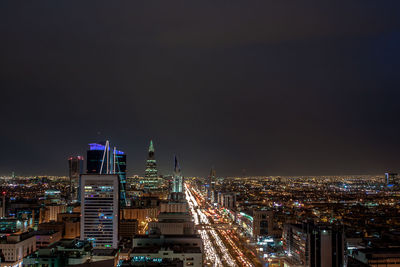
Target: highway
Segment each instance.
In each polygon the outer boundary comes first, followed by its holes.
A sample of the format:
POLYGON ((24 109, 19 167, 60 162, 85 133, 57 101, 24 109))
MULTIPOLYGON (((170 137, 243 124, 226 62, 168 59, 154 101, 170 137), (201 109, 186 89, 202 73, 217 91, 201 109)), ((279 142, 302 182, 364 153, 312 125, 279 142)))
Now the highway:
POLYGON ((214 222, 214 217, 222 217, 218 210, 210 208, 206 209, 199 203, 204 203, 204 199, 200 193, 200 192, 193 188, 189 185, 185 183, 185 192, 187 201, 195 223, 202 238, 204 244, 206 265, 213 266, 221 265, 224 266, 243 266, 250 267, 254 266, 235 243, 232 239, 232 235, 237 234, 232 231, 218 227, 218 223, 214 222))

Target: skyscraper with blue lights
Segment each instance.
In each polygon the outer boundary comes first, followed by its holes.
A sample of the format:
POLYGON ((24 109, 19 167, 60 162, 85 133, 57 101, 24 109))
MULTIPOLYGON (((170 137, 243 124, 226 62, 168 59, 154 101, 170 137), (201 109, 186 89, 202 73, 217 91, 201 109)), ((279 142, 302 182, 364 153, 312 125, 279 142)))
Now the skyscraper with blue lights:
POLYGON ((126 206, 126 195, 125 191, 126 185, 126 154, 122 151, 116 149, 115 147, 111 150, 109 141, 104 141, 106 142, 91 143, 87 152, 87 174, 118 174, 120 182, 120 197, 121 205, 126 206))
POLYGON ((385 181, 387 186, 390 187, 391 187, 398 184, 398 174, 396 173, 387 172, 386 174, 385 172, 385 181))

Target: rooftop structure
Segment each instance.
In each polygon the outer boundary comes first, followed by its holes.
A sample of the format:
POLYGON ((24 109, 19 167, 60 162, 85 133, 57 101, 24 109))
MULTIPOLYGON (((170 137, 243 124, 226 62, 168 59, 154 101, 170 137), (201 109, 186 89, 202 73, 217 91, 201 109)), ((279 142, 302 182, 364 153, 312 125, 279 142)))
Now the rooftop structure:
POLYGON ((117 174, 119 177, 120 188, 119 191, 120 196, 119 197, 122 206, 127 205, 126 196, 126 154, 122 151, 116 149, 115 146, 112 150, 110 147, 110 143, 107 139, 107 141, 103 142, 89 144, 89 149, 87 152, 87 174, 117 174))

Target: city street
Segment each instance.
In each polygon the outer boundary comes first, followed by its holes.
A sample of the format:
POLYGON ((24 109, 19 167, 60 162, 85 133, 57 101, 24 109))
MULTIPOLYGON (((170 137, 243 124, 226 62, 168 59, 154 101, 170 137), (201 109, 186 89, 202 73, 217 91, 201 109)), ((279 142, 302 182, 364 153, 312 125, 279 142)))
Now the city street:
POLYGON ((254 266, 261 266, 261 263, 257 259, 253 252, 249 250, 244 246, 237 246, 238 234, 231 223, 227 223, 222 220, 223 216, 218 210, 211 207, 206 208, 204 200, 199 191, 193 188, 189 185, 185 184, 186 197, 196 226, 199 231, 204 243, 205 255, 206 264, 214 266, 221 264, 225 266, 245 266, 249 267, 254 266), (253 256, 251 261, 247 255, 253 256))

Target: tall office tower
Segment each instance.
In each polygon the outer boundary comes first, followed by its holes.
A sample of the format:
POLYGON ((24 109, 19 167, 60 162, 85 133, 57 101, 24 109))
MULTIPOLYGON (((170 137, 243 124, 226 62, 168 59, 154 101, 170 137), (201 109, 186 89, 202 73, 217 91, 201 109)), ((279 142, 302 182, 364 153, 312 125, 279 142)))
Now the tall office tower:
POLYGON ((118 225, 119 203, 119 176, 116 174, 85 174, 81 176, 82 187, 81 185, 81 194, 82 198, 81 205, 81 230, 80 235, 82 240, 89 240, 95 248, 117 248, 118 242, 118 225))
POLYGON ((100 142, 96 143, 93 143, 89 144, 89 149, 87 152, 87 169, 86 173, 91 174, 106 174, 108 173, 110 168, 109 145, 106 146, 106 142, 100 142))
POLYGON ((160 180, 158 176, 157 170, 156 159, 155 161, 154 150, 153 142, 151 139, 148 152, 148 157, 146 163, 145 176, 143 182, 142 180, 145 189, 151 189, 149 190, 158 189, 160 185, 160 180))
POLYGON ((220 207, 223 207, 227 209, 236 209, 236 194, 231 192, 229 193, 225 193, 219 192, 217 195, 217 201, 220 207))
POLYGON ((206 184, 207 190, 207 197, 209 201, 214 202, 215 202, 216 197, 215 194, 215 170, 212 168, 211 167, 210 173, 207 180, 207 186, 206 184))
POLYGON ((79 191, 79 186, 80 176, 83 172, 83 164, 84 158, 81 156, 77 156, 75 157, 71 157, 68 159, 69 165, 69 169, 70 189, 70 200, 71 202, 80 200, 79 191))
POLYGON ((113 170, 111 173, 120 175, 119 176, 120 186, 120 202, 122 206, 126 206, 127 205, 126 194, 126 155, 123 151, 117 150, 114 146, 113 153, 113 160, 112 158, 113 166, 113 170))
POLYGON ((301 225, 291 224, 284 225, 283 238, 285 252, 288 256, 285 262, 285 266, 315 266, 338 267, 344 266, 347 261, 345 257, 345 241, 344 232, 342 228, 338 226, 319 226, 309 223, 305 223, 301 225))
POLYGON ((118 174, 120 183, 120 197, 121 205, 126 205, 126 194, 125 190, 126 186, 126 154, 122 151, 116 149, 116 146, 111 150, 109 140, 104 142, 94 143, 89 144, 89 149, 87 152, 87 174, 118 174))
POLYGON ((395 173, 391 173, 387 172, 386 174, 385 172, 385 177, 386 185, 388 186, 392 186, 398 184, 397 175, 399 174, 395 173))
POLYGON ((181 174, 181 170, 176 156, 175 157, 175 163, 174 170, 173 181, 172 192, 177 193, 182 193, 183 191, 183 178, 181 174))

